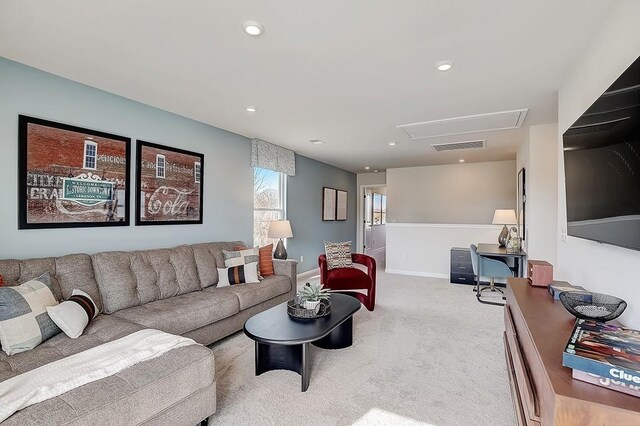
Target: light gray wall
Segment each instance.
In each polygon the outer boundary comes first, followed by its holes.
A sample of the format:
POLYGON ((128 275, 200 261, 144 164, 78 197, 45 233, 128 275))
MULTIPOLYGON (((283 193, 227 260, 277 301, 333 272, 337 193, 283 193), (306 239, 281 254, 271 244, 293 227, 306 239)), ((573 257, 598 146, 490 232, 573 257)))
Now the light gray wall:
POLYGON ((390 169, 386 171, 387 194, 387 223, 438 223, 461 224, 491 224, 495 209, 514 209, 516 202, 516 161, 504 161, 390 169))
MULTIPOLYGON (((0 164, 2 201, 0 205, 0 258, 20 258, 67 254, 73 252, 94 252, 104 250, 133 249, 173 246, 178 244, 222 240, 235 240, 252 241, 252 169, 249 165, 250 144, 247 138, 102 91, 0 58, 0 164), (183 225, 161 226, 25 230, 17 230, 18 113, 158 143, 203 153, 205 157, 204 214, 202 225, 183 225)), ((132 186, 130 206, 132 224, 134 215, 134 191, 132 186)), ((131 185, 134 185, 134 158, 131 159, 131 185)), ((135 142, 131 152, 135 158, 135 142)))
POLYGON ((304 256, 304 262, 299 263, 298 272, 305 272, 318 267, 317 260, 319 254, 324 253, 324 241, 338 242, 353 240, 352 249, 355 250, 356 227, 356 174, 301 156, 296 154, 296 175, 288 178, 287 183, 287 217, 291 222, 293 237, 287 240, 287 248, 289 258, 300 261, 300 256, 304 256), (348 206, 347 221, 322 221, 321 211, 322 203, 322 190, 324 186, 348 191, 348 206))

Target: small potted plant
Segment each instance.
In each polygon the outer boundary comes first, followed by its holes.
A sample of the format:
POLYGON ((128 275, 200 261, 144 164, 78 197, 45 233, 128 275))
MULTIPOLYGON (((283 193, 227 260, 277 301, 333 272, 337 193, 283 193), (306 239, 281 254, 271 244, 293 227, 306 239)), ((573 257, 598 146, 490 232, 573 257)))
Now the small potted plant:
POLYGON ((300 296, 303 307, 310 310, 318 311, 320 302, 323 299, 328 300, 330 297, 330 292, 326 289, 324 289, 322 284, 318 283, 310 284, 311 283, 306 283, 301 292, 300 296))

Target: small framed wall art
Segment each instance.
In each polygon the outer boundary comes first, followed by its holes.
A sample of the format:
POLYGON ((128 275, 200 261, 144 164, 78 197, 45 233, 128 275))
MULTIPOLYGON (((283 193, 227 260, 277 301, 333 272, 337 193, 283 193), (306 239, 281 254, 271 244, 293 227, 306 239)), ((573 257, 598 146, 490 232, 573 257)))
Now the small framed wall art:
POLYGON ((204 171, 204 155, 198 153, 138 140, 136 154, 137 161, 136 176, 136 225, 198 224, 203 223, 203 193, 204 171))
POLYGON ((18 229, 61 228, 107 226, 129 226, 129 164, 131 140, 126 137, 27 116, 19 115, 19 190, 18 229))
POLYGON ((327 187, 323 187, 322 217, 322 221, 332 221, 336 220, 336 198, 337 196, 336 189, 327 187))
POLYGON ((347 219, 348 192, 343 190, 336 190, 337 194, 336 207, 336 221, 346 221, 347 219))

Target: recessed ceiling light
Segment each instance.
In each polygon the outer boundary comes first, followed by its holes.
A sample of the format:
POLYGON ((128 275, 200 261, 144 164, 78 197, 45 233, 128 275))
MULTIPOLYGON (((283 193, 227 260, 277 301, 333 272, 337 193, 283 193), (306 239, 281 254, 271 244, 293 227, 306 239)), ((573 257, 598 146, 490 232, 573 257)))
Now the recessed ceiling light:
POLYGON ((463 159, 459 159, 459 161, 458 159, 459 163, 463 163, 466 161, 463 159))
POLYGON ((251 36, 260 36, 264 31, 264 27, 260 24, 258 22, 252 21, 247 21, 242 24, 242 27, 245 33, 251 36))
POLYGON ((370 166, 365 166, 364 169, 366 170, 370 170, 370 166))
POLYGON ((309 141, 313 144, 319 145, 322 144, 325 144, 325 142, 321 140, 317 139, 313 139, 309 141))
POLYGON ((442 61, 437 64, 437 69, 440 71, 447 71, 453 68, 453 62, 449 61, 442 61))
POLYGON ((247 106, 246 109, 247 112, 256 112, 257 110, 257 108, 253 106, 247 106))
POLYGON ((391 146, 395 146, 398 144, 395 142, 389 142, 388 145, 391 146))

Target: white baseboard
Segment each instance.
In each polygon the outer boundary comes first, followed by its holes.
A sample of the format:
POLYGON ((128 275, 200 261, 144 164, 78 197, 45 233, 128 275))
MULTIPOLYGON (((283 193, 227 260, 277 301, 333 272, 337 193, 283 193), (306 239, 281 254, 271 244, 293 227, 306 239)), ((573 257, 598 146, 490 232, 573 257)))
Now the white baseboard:
POLYGON ((320 275, 320 271, 319 268, 315 268, 309 271, 303 272, 297 275, 297 279, 298 281, 318 276, 320 275))
POLYGON ((394 269, 385 268, 385 273, 404 275, 415 276, 427 277, 434 278, 440 278, 449 279, 451 275, 447 274, 443 274, 426 272, 406 270, 394 269))
POLYGON ((371 254, 386 250, 386 246, 382 246, 374 249, 369 250, 370 255, 371 254))

